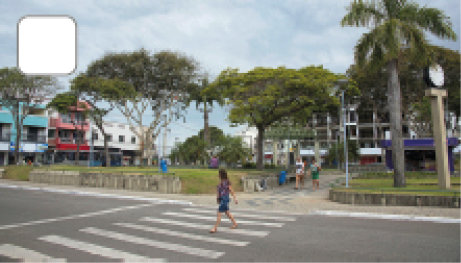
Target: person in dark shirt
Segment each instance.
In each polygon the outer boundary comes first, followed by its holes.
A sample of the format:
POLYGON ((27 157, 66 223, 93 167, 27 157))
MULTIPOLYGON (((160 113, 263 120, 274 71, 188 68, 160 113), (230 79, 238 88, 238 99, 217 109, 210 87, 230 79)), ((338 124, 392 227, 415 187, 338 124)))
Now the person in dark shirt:
POLYGON ((217 188, 217 202, 219 205, 217 216, 217 221, 214 227, 210 231, 211 234, 216 232, 221 220, 221 214, 224 213, 227 215, 232 222, 233 225, 230 227, 233 229, 237 227, 237 224, 231 213, 229 211, 229 203, 230 201, 229 194, 232 194, 236 204, 238 204, 238 202, 229 180, 228 181, 227 172, 223 169, 219 169, 219 176, 221 181, 217 188))

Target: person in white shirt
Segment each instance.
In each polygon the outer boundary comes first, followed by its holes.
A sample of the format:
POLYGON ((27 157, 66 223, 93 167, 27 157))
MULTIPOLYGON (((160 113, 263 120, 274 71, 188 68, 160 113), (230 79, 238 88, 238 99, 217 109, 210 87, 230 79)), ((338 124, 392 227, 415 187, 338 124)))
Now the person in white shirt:
POLYGON ((304 163, 302 162, 300 157, 297 158, 296 167, 296 185, 295 189, 296 191, 298 189, 298 185, 301 184, 301 189, 304 188, 304 163))

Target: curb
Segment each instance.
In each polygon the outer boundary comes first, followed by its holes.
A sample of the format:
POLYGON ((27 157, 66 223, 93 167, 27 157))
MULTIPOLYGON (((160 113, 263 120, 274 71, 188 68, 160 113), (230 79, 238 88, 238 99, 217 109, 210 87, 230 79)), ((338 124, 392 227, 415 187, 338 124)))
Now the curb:
POLYGON ((127 200, 140 201, 144 201, 158 203, 174 204, 187 205, 192 205, 192 202, 188 202, 175 200, 170 200, 154 198, 137 197, 111 194, 104 194, 91 192, 77 191, 66 190, 54 189, 38 187, 31 187, 3 184, 0 183, 0 188, 6 188, 26 190, 36 190, 48 192, 66 194, 70 194, 84 196, 88 196, 104 198, 123 199, 127 200))
POLYGON ((369 213, 348 212, 342 211, 332 211, 320 210, 316 210, 309 213, 309 215, 321 215, 335 217, 348 217, 368 219, 383 219, 401 221, 417 221, 439 223, 452 223, 461 224, 461 219, 450 218, 438 217, 426 217, 420 216, 400 215, 369 213))

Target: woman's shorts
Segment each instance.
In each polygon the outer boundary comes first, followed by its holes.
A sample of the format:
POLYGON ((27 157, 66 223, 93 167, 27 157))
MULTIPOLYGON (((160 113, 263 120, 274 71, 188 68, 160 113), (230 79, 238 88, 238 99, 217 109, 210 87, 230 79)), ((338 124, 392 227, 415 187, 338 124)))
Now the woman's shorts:
POLYGON ((319 172, 312 172, 312 179, 314 180, 318 180, 319 178, 319 172))
POLYGON ((225 213, 223 212, 229 211, 229 204, 230 200, 229 196, 222 196, 224 197, 220 197, 220 204, 218 209, 220 213, 225 213))

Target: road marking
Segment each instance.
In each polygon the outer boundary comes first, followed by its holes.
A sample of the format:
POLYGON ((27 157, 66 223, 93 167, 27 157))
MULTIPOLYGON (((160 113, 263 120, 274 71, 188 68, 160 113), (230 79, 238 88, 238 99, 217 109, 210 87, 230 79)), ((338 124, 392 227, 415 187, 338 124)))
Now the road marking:
POLYGON ((215 243, 232 245, 235 246, 245 246, 249 244, 249 242, 236 241, 219 238, 203 236, 195 234, 184 233, 165 229, 161 229, 159 228, 133 224, 129 223, 115 223, 114 225, 140 230, 156 233, 185 238, 189 239, 215 243))
MULTIPOLYGON (((162 219, 149 217, 145 217, 140 219, 140 221, 152 222, 157 223, 167 224, 197 229, 211 230, 212 226, 193 223, 181 221, 170 220, 168 219, 162 219)), ((264 237, 268 235, 270 233, 266 231, 259 231, 243 229, 239 229, 219 228, 219 232, 229 233, 234 234, 238 234, 250 236, 264 237)))
POLYGON ((71 239, 64 237, 53 235, 49 235, 38 238, 40 240, 59 245, 86 252, 92 254, 113 259, 120 259, 124 261, 131 262, 166 262, 162 259, 154 259, 138 255, 101 246, 93 244, 71 239))
POLYGON ((153 198, 147 198, 131 196, 126 196, 111 194, 104 194, 92 192, 77 191, 67 190, 48 188, 44 188, 30 187, 13 185, 5 184, 0 184, 0 187, 5 188, 11 188, 27 190, 39 190, 47 192, 57 193, 64 194, 69 194, 94 197, 122 199, 137 201, 144 201, 160 203, 175 204, 188 205, 192 205, 192 202, 184 201, 172 200, 153 198))
POLYGON ((24 262, 66 262, 66 259, 54 258, 51 257, 32 250, 31 250, 21 247, 9 244, 4 244, 0 246, 0 255, 2 255, 11 258, 18 259, 24 262))
MULTIPOLYGON (((275 214, 292 215, 305 215, 308 213, 297 213, 285 211, 275 210, 266 211, 262 210, 258 210, 258 213, 265 213, 272 214, 277 213, 275 214)), ((189 206, 193 207, 197 207, 213 209, 216 211, 216 206, 203 205, 197 204, 192 204, 189 206)), ((253 212, 255 211, 254 207, 253 209, 242 208, 234 209, 233 207, 232 211, 240 211, 244 212, 249 211, 253 212)))
POLYGON ((0 230, 10 229, 15 228, 26 226, 36 225, 67 220, 74 219, 83 218, 118 212, 126 210, 136 209, 148 206, 152 206, 156 204, 145 204, 133 206, 128 206, 105 210, 78 215, 76 215, 47 219, 16 224, 0 226, 0 230))
MULTIPOLYGON (((294 218, 284 217, 270 216, 255 214, 251 214, 235 212, 232 212, 232 215, 236 215, 239 217, 246 217, 251 218, 266 219, 283 221, 296 221, 296 219, 294 218)), ((183 210, 193 212, 216 215, 217 211, 215 210, 202 210, 191 208, 185 208, 181 210, 183 210)))
POLYGON ((104 237, 132 243, 164 249, 183 253, 193 255, 209 258, 216 259, 224 255, 224 252, 220 252, 209 250, 170 243, 158 241, 140 237, 115 232, 111 231, 103 230, 91 227, 87 227, 89 228, 81 229, 80 231, 104 237))
POLYGON ((336 217, 351 217, 358 218, 381 219, 397 220, 416 221, 422 221, 438 223, 461 223, 461 219, 448 218, 438 217, 429 217, 401 215, 384 214, 364 213, 353 212, 335 211, 314 211, 309 213, 311 215, 322 215, 336 217))
MULTIPOLYGON (((179 217, 184 217, 188 218, 201 219, 209 221, 216 221, 216 217, 208 217, 197 215, 187 213, 189 214, 171 212, 165 212, 164 215, 167 215, 179 217)), ((281 227, 285 224, 283 223, 269 223, 257 221, 235 220, 238 222, 236 223, 241 223, 251 225, 258 225, 272 227, 281 227)), ((221 221, 230 222, 231 222, 230 219, 226 218, 221 218, 221 221)))

